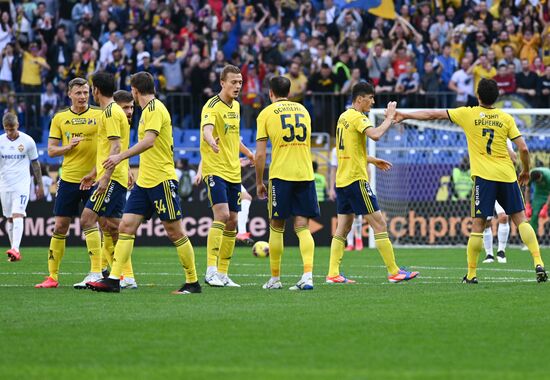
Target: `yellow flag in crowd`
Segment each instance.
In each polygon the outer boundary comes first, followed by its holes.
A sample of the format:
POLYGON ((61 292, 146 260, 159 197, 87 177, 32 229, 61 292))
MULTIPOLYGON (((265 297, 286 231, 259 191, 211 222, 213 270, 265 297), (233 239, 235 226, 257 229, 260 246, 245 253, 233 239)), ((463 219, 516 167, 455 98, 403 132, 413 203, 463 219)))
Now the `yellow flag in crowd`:
POLYGON ((380 6, 368 10, 371 14, 387 19, 395 19, 396 17, 395 7, 394 2, 393 0, 382 0, 380 6))

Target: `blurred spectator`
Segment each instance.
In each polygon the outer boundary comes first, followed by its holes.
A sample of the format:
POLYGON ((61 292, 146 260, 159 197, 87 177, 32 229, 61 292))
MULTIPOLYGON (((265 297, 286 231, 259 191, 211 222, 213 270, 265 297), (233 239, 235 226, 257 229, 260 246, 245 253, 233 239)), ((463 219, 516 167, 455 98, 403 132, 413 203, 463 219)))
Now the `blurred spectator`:
POLYGON ((470 166, 468 157, 464 157, 462 161, 458 167, 453 168, 451 175, 450 187, 450 191, 453 201, 462 200, 466 200, 470 199, 472 188, 473 182, 471 178, 470 170, 470 166))
POLYGON ((4 51, 4 49, 8 43, 12 42, 14 36, 13 35, 12 23, 8 12, 5 11, 1 13, 0 20, 0 52, 4 51))
POLYGON ((430 40, 437 39, 440 45, 443 45, 449 38, 451 32, 453 28, 451 22, 447 21, 445 15, 440 10, 436 14, 436 22, 431 25, 429 30, 430 40))
POLYGON ((424 73, 420 79, 419 94, 424 95, 418 99, 422 99, 422 103, 416 105, 419 106, 433 108, 437 106, 440 106, 437 101, 438 99, 438 92, 440 88, 441 76, 434 71, 432 62, 425 62, 424 67, 424 73))
POLYGON ((396 92, 405 96, 400 100, 400 105, 405 108, 413 108, 417 106, 416 101, 416 94, 419 88, 420 83, 420 79, 419 75, 415 70, 415 68, 411 62, 406 62, 406 72, 401 74, 397 79, 396 92))
POLYGON ((57 27, 53 42, 48 48, 47 54, 47 58, 48 62, 51 62, 51 70, 49 79, 51 80, 53 78, 54 74, 58 72, 59 67, 68 66, 72 58, 72 49, 67 38, 66 33, 66 28, 63 24, 57 27))
POLYGON ((470 59, 465 57, 461 62, 461 68, 454 73, 449 83, 449 89, 456 93, 456 107, 477 105, 477 101, 474 95, 474 83, 473 76, 470 72, 470 59))
POLYGON ((513 94, 516 90, 516 85, 515 76, 513 73, 509 73, 508 68, 506 64, 500 64, 498 70, 497 75, 493 78, 497 83, 499 90, 499 94, 502 95, 513 94))
POLYGON ((378 83, 383 73, 385 73, 388 68, 391 64, 391 60, 390 53, 383 50, 383 45, 381 42, 376 44, 369 54, 367 61, 367 67, 369 71, 369 75, 375 85, 378 83))
POLYGON ((536 98, 538 79, 537 75, 533 72, 530 69, 529 61, 526 59, 521 60, 522 71, 516 75, 517 93, 521 95, 524 99, 528 101, 530 105, 534 107, 538 103, 536 98))
POLYGON ((545 66, 545 74, 539 78, 538 87, 541 95, 540 100, 540 107, 546 108, 550 107, 550 66, 545 66))
POLYGON ((521 62, 515 55, 513 47, 510 45, 506 45, 503 49, 503 54, 504 54, 502 59, 498 61, 498 65, 505 64, 507 65, 512 64, 515 66, 515 72, 517 73, 521 72, 522 69, 521 62))
POLYGON ((338 62, 334 65, 333 69, 336 79, 336 91, 338 92, 342 87, 347 80, 349 80, 351 73, 349 66, 349 54, 346 48, 340 51, 338 62))
POLYGON ((296 62, 291 62, 288 73, 284 74, 285 77, 289 79, 291 84, 290 89, 289 96, 289 100, 302 103, 303 99, 307 86, 308 81, 300 65, 296 62))
POLYGON ((482 79, 492 79, 496 74, 496 70, 491 64, 487 57, 487 55, 483 53, 484 54, 480 54, 478 58, 469 69, 469 73, 473 74, 474 80, 474 93, 476 93, 478 84, 482 79))
POLYGON ((261 86, 265 75, 265 66, 261 63, 258 67, 249 61, 246 62, 241 69, 243 79, 243 83, 241 93, 242 116, 248 128, 256 128, 256 119, 261 109, 263 101, 262 96, 262 90, 261 86))
POLYGON ((53 117, 58 108, 59 100, 59 96, 55 93, 53 84, 50 81, 46 86, 46 91, 41 94, 41 115, 46 116, 53 117))
POLYGON ((5 94, 10 91, 14 90, 12 68, 13 63, 14 59, 14 49, 13 45, 9 42, 2 50, 0 56, 0 91, 5 94))
POLYGON ((341 12, 337 19, 336 23, 340 32, 344 33, 344 35, 349 35, 350 32, 354 31, 360 33, 362 28, 363 22, 361 17, 356 9, 351 8, 347 8, 341 12))

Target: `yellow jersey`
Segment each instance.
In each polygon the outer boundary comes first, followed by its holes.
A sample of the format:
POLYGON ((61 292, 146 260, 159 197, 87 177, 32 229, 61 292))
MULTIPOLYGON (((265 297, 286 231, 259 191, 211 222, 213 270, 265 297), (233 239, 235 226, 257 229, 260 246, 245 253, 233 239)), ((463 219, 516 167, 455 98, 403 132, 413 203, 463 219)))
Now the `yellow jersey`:
POLYGON ((507 139, 513 140, 521 136, 513 117, 499 109, 493 109, 477 106, 475 107, 462 107, 448 110, 449 119, 464 130, 467 140, 472 177, 479 177, 488 180, 511 183, 517 181, 517 176, 507 148, 507 139))
POLYGON ((497 75, 497 70, 493 67, 489 70, 486 69, 480 65, 477 65, 472 71, 472 72, 474 76, 474 93, 477 93, 477 89, 478 85, 482 78, 483 79, 491 79, 497 75))
POLYGON ((272 179, 276 178, 288 181, 313 181, 314 177, 311 154, 311 118, 305 107, 301 104, 286 100, 282 100, 271 104, 261 111, 257 119, 257 140, 271 140, 272 146, 272 155, 268 178, 272 179))
POLYGON ((46 63, 46 60, 42 57, 38 56, 34 56, 30 53, 25 51, 23 54, 23 60, 21 78, 21 83, 25 85, 30 85, 39 86, 42 84, 41 73, 41 67, 38 62, 42 63, 46 63))
POLYGON ((220 177, 226 181, 232 183, 241 183, 241 167, 239 158, 240 146, 240 104, 234 100, 230 106, 223 102, 223 100, 217 95, 208 100, 202 109, 200 129, 200 150, 202 161, 202 172, 203 178, 210 175, 214 175, 220 177), (210 146, 203 138, 203 129, 205 125, 213 125, 213 139, 219 138, 218 144, 219 152, 215 153, 210 146))
MULTIPOLYGON (((111 146, 111 139, 119 139, 121 144, 120 151, 121 153, 127 150, 129 146, 130 127, 126 115, 120 106, 116 103, 112 101, 105 109, 102 115, 101 123, 98 129, 97 142, 97 155, 96 166, 98 179, 102 177, 105 172, 102 163, 110 156, 111 146)), ((116 181, 121 185, 127 188, 128 178, 128 163, 124 162, 116 166, 114 171, 110 179, 116 181)))
POLYGON ((145 188, 152 188, 165 181, 170 180, 177 180, 174 163, 173 152, 173 139, 171 119, 170 115, 165 106, 160 100, 153 98, 143 109, 139 123, 138 132, 138 140, 140 141, 144 138, 146 131, 152 131, 157 135, 153 147, 140 154, 140 160, 138 177, 136 182, 138 186, 145 188))
POLYGON ((336 137, 337 161, 338 163, 336 175, 336 187, 341 188, 349 185, 359 180, 368 181, 367 164, 367 138, 365 131, 373 126, 370 120, 365 114, 358 111, 352 107, 340 115, 337 125, 336 137))
POLYGON ((66 153, 63 158, 61 175, 61 179, 67 182, 75 183, 79 183, 84 176, 90 173, 96 163, 97 141, 97 135, 98 127, 101 122, 102 112, 100 108, 90 106, 83 112, 78 114, 74 112, 69 108, 61 110, 55 114, 51 122, 50 127, 49 138, 61 141, 62 146, 69 145, 72 138, 77 137, 83 138, 78 145, 66 153))

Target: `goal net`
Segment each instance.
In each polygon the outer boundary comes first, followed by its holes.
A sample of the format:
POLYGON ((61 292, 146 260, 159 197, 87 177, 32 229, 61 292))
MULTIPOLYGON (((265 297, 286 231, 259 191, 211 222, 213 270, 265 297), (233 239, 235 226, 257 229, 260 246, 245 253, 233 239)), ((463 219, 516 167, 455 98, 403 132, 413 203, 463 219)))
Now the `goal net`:
MULTIPOLYGON (((432 245, 445 246, 466 245, 471 226, 469 194, 465 194, 464 188, 457 189, 451 182, 453 169, 458 167, 468 154, 465 135, 459 127, 449 121, 418 121, 410 120, 392 127, 378 142, 369 141, 369 154, 390 161, 394 167, 388 172, 371 169, 371 183, 377 196, 381 210, 386 216, 389 234, 396 245, 432 245)), ((531 167, 550 167, 550 109, 504 109, 513 116, 530 149, 531 167)), ((550 246, 550 221, 546 218, 539 218, 539 227, 537 233, 541 245, 550 246)), ((371 110, 369 115, 375 126, 379 125, 384 119, 383 109, 371 110)), ((516 245, 521 244, 516 226, 511 223, 509 244, 516 245)), ((496 240, 497 221, 493 218, 493 231, 496 240)))

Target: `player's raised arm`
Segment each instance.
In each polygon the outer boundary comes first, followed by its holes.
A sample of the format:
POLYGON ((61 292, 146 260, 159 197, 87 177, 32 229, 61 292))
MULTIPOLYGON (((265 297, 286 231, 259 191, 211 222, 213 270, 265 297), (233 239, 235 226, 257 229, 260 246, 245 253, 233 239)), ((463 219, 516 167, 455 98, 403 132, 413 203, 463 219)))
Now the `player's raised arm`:
POLYGON ((256 144, 256 151, 254 159, 256 171, 256 179, 257 195, 259 199, 267 199, 267 190, 265 185, 263 181, 264 170, 265 168, 266 156, 267 140, 258 140, 256 144))
POLYGON ((398 123, 408 119, 419 120, 442 120, 449 119, 449 116, 446 110, 424 110, 420 111, 408 112, 398 111, 396 112, 394 122, 398 123))
POLYGON ((368 137, 377 142, 386 132, 392 124, 394 120, 396 113, 397 102, 393 101, 388 103, 387 109, 385 111, 385 120, 376 128, 368 128, 364 131, 368 137))

